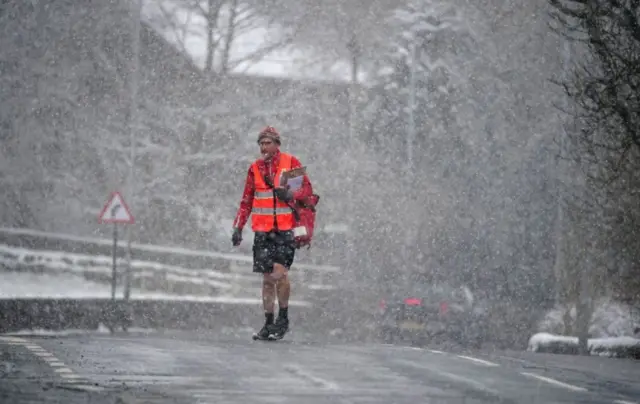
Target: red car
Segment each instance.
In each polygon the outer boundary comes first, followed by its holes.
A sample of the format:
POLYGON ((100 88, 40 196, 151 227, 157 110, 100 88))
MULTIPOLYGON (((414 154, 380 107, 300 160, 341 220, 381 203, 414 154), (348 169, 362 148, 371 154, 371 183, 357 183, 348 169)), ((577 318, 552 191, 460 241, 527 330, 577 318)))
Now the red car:
POLYGON ((380 332, 381 339, 386 343, 391 343, 408 340, 414 343, 427 344, 433 342, 450 342, 477 347, 481 341, 479 327, 483 322, 481 318, 481 311, 475 310, 473 294, 467 287, 454 287, 447 285, 438 285, 412 284, 412 285, 390 293, 380 300, 376 323, 380 332))

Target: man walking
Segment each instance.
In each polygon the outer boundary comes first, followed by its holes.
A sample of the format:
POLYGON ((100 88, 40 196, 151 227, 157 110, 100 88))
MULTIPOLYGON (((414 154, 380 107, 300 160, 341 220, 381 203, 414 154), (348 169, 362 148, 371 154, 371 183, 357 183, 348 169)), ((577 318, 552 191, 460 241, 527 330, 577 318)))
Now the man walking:
POLYGON ((312 194, 312 187, 309 179, 305 173, 301 188, 294 192, 281 185, 282 172, 303 166, 295 156, 280 151, 280 136, 275 128, 268 126, 259 133, 258 140, 262 157, 253 162, 248 171, 244 191, 233 226, 232 242, 234 246, 240 245, 242 238, 242 231, 250 215, 252 216, 252 229, 255 233, 253 249, 253 273, 263 273, 262 297, 265 316, 265 323, 261 330, 253 336, 258 339, 281 339, 289 329, 288 304, 290 293, 290 285, 288 277, 288 271, 294 260, 295 251, 294 236, 295 221, 292 207, 296 201, 302 200, 312 194), (279 308, 278 315, 274 322, 274 310, 276 294, 279 308))

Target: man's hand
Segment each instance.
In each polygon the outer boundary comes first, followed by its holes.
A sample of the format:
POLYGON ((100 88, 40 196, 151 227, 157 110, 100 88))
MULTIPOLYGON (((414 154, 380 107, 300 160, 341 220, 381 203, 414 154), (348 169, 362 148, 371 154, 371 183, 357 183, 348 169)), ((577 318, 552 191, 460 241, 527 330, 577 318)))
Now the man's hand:
POLYGON ((233 229, 232 242, 233 246, 238 246, 241 244, 242 238, 242 230, 236 227, 236 228, 233 229))
POLYGON ((289 202, 289 201, 293 200, 293 192, 288 189, 286 189, 283 187, 278 187, 274 189, 275 194, 277 198, 285 202, 289 202))

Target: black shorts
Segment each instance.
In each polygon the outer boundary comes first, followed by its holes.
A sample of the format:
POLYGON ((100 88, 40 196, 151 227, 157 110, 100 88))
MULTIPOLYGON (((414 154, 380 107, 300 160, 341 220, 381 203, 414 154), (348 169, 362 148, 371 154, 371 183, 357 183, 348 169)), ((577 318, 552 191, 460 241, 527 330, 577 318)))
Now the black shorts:
POLYGON ((276 263, 284 265, 288 270, 293 263, 295 254, 295 247, 293 231, 281 231, 279 232, 271 232, 267 233, 261 232, 256 232, 254 236, 253 253, 253 272, 258 273, 271 273, 273 270, 273 265, 276 263))

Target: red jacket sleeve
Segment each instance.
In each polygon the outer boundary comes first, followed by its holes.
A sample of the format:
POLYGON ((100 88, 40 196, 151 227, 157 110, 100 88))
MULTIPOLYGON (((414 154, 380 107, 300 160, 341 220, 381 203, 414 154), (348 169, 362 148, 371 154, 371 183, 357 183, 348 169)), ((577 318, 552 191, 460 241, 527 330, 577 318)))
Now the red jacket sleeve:
POLYGON ((248 220, 251 213, 253 201, 254 193, 254 183, 253 172, 250 166, 246 179, 244 190, 236 217, 233 224, 233 227, 237 227, 242 230, 248 220))
MULTIPOLYGON (((302 185, 300 189, 294 192, 294 200, 302 200, 312 195, 313 191, 312 185, 308 177, 309 176, 305 174, 302 185)), ((292 168, 296 168, 303 167, 301 163, 296 157, 292 156, 291 162, 292 168)))

